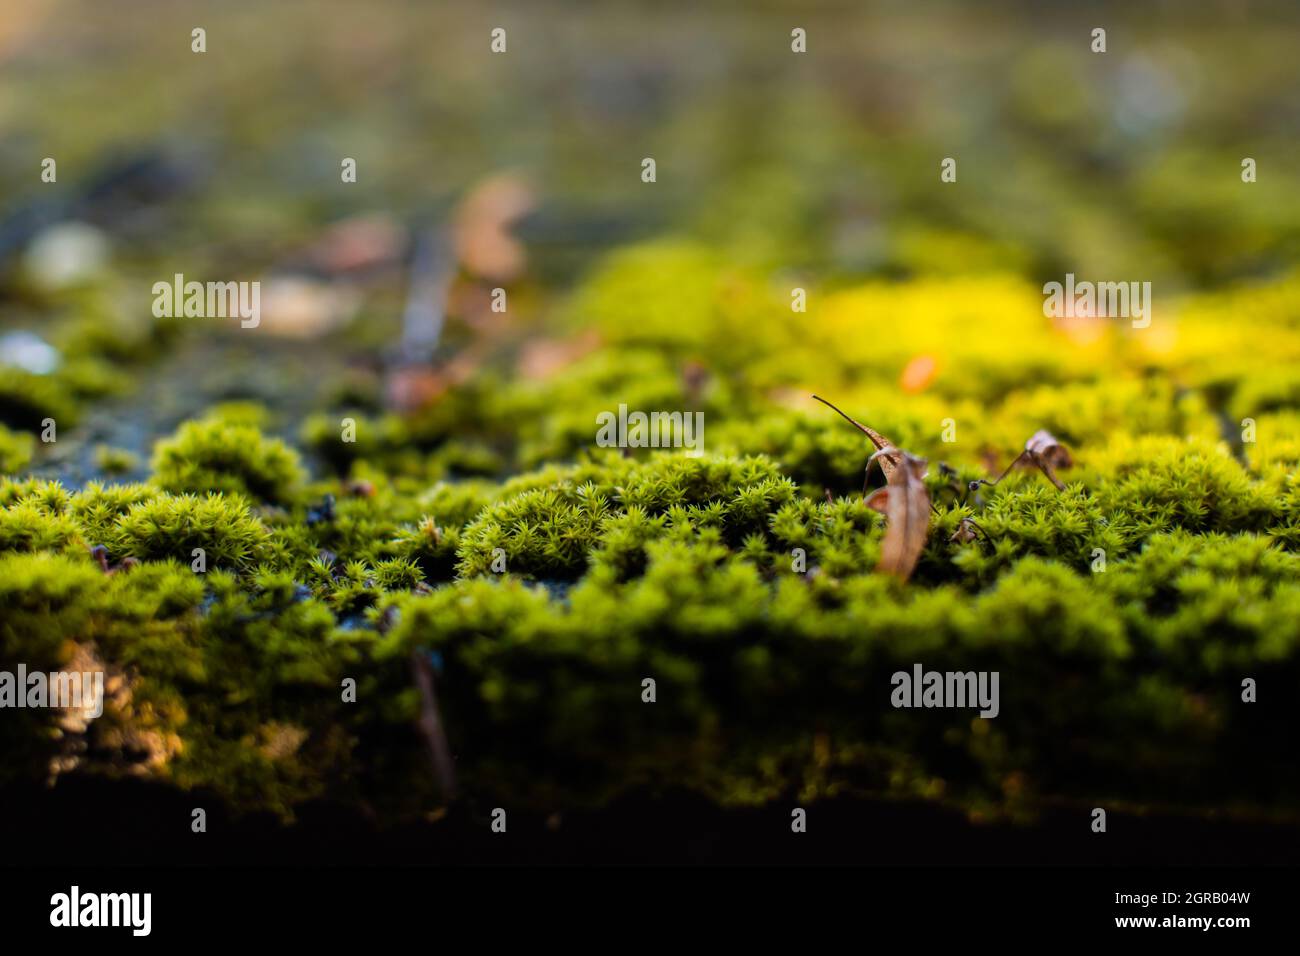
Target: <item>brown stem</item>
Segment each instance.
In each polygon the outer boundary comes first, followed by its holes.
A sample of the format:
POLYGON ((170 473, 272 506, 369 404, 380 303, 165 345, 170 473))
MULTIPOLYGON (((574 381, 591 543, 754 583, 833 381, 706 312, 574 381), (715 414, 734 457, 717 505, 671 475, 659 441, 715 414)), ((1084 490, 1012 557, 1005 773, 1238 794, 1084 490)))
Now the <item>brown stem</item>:
POLYGON ((1031 459, 1040 469, 1059 491, 1064 491, 1066 486, 1058 479, 1051 466, 1042 455, 1031 453, 1031 459))
POLYGON ((969 488, 972 490, 981 485, 986 485, 995 486, 1008 476, 1010 472, 1030 453, 1027 449, 1014 459, 1004 472, 996 479, 992 480, 984 479, 977 479, 971 482, 969 488))
POLYGON ((445 800, 452 801, 456 789, 453 764, 447 739, 441 721, 434 686, 433 670, 427 659, 417 650, 412 652, 411 661, 413 674, 421 699, 421 712, 417 724, 428 744, 435 778, 445 800))
POLYGON ((833 404, 826 400, 814 394, 811 397, 829 407, 869 437, 875 440, 870 429, 849 416, 833 404))

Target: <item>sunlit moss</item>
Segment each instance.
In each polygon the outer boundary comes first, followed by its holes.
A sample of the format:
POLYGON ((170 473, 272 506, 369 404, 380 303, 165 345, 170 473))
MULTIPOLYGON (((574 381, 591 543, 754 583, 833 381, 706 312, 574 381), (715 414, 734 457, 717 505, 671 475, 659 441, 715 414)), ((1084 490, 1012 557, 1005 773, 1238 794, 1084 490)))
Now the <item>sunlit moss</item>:
POLYGON ((0 368, 0 424, 37 435, 45 429, 47 420, 53 420, 58 428, 69 429, 79 420, 80 406, 59 385, 47 376, 33 374, 18 369, 0 368))
POLYGON ((107 545, 114 555, 156 560, 174 560, 191 563, 196 549, 202 549, 204 562, 212 567, 238 567, 248 565, 256 558, 267 537, 266 528, 250 513, 248 503, 211 492, 205 496, 191 495, 165 496, 134 504, 107 529, 107 545))
MULTIPOLYGON (((158 444, 148 482, 75 488, 39 479, 0 480, 0 552, 5 652, 55 663, 74 653, 95 653, 128 690, 87 734, 85 770, 152 775, 286 815, 312 796, 364 797, 403 813, 440 798, 413 723, 424 704, 412 679, 412 659, 429 662, 464 790, 475 798, 511 792, 522 805, 598 804, 625 790, 671 782, 725 804, 762 803, 792 794, 872 793, 950 802, 973 813, 1025 815, 1065 794, 1110 794, 1199 808, 1228 799, 1286 813, 1288 787, 1261 799, 1222 774, 1192 795, 1182 781, 1226 760, 1268 760, 1234 702, 1239 671, 1288 680, 1300 650, 1295 559, 1300 550, 1300 449, 1291 378, 1212 357, 1234 341, 1195 297, 1147 340, 1116 325, 1062 328, 1043 317, 1034 286, 983 268, 812 291, 816 313, 790 313, 783 288, 697 244, 673 240, 615 254, 563 309, 562 321, 597 321, 603 344, 536 378, 488 371, 418 414, 318 412, 297 432, 314 475, 270 429, 284 423, 252 402, 221 405, 158 444), (934 507, 924 551, 909 582, 876 573, 886 520, 863 501, 871 443, 809 395, 815 388, 931 463, 925 481, 934 507), (887 706, 890 674, 922 661, 929 668, 999 671, 1003 710, 994 722, 959 712, 899 712, 887 706), (620 405, 705 412, 704 451, 595 448, 596 416, 620 405), (1028 466, 984 486, 1043 427, 1075 452, 1061 491, 1028 466), (645 679, 657 682, 655 706, 641 702, 645 679), (343 702, 346 681, 357 681, 357 704, 343 702)), ((1214 301, 1251 312, 1290 354, 1291 298, 1264 287, 1214 301)), ((23 775, 39 775, 57 752, 46 720, 14 730, 23 775)))
POLYGON ((33 435, 12 431, 0 424, 0 473, 12 474, 24 471, 32 459, 35 442, 33 435))
POLYGON ((172 438, 159 442, 153 457, 154 482, 169 492, 196 492, 219 491, 243 494, 259 500, 284 501, 289 499, 305 476, 296 453, 280 440, 267 438, 254 426, 216 418, 184 423, 172 438))

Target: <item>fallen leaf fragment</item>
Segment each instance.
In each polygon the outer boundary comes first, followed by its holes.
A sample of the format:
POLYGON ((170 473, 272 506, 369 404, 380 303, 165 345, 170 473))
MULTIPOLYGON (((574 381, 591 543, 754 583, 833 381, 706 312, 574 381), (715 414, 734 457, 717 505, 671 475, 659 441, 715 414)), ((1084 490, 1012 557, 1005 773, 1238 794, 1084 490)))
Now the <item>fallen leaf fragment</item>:
POLYGON ((1059 490, 1064 490, 1064 486, 1055 475, 1055 468, 1067 468, 1073 465, 1073 459, 1069 452, 1055 437, 1045 430, 1040 429, 1026 442, 1025 451, 1059 490))
POLYGON ((877 571, 895 575, 904 581, 910 577, 924 548, 929 532, 930 500, 924 481, 927 461, 892 447, 885 447, 872 456, 873 460, 879 457, 882 463, 892 455, 896 460, 896 467, 888 474, 887 485, 873 493, 867 500, 867 505, 886 515, 887 525, 877 571))
POLYGON ((949 543, 969 543, 985 532, 971 518, 965 517, 960 520, 956 529, 949 539, 949 543))
POLYGON ((467 270, 485 279, 504 282, 518 278, 526 265, 525 247, 510 233, 514 224, 536 206, 534 192, 524 180, 511 174, 500 174, 489 178, 476 185, 455 211, 453 230, 457 257, 467 270))

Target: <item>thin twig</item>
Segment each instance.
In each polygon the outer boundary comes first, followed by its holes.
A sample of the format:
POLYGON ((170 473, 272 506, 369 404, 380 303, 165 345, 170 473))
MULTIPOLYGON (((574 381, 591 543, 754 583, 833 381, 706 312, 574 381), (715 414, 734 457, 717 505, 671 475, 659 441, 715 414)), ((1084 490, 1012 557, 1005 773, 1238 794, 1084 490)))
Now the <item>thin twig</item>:
POLYGON ((412 652, 411 661, 414 680, 421 697, 421 712, 417 724, 424 737, 429 748, 435 779, 446 801, 454 799, 456 788, 453 762, 441 719, 434 687, 434 676, 430 662, 417 650, 412 652))
POLYGON ((445 234, 438 229, 426 229, 418 235, 411 260, 407 299, 403 314, 400 360, 407 363, 417 362, 423 363, 431 360, 439 344, 445 319, 445 309, 449 288, 454 275, 454 263, 445 234))
POLYGON ((995 486, 1008 476, 1011 472, 1030 452, 1027 450, 1022 452, 1011 463, 998 478, 992 480, 986 479, 976 479, 970 482, 968 486, 968 490, 973 491, 982 485, 995 486))

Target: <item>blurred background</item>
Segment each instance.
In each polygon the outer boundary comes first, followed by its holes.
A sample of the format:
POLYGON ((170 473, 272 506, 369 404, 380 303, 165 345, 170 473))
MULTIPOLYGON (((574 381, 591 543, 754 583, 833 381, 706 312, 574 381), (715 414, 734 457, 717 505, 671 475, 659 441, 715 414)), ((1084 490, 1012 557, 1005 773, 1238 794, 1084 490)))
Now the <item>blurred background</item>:
POLYGON ((1194 283, 1258 273, 1294 251, 1297 102, 1294 7, 1285 3, 985 3, 640 4, 328 2, 103 4, 38 0, 5 5, 0 47, 4 61, 1 162, 10 201, 39 194, 31 156, 59 158, 63 193, 91 176, 110 154, 172 149, 203 175, 202 197, 185 209, 188 229, 156 236, 156 251, 218 254, 213 234, 240 233, 234 250, 253 267, 341 214, 381 210, 402 218, 430 212, 495 171, 526 173, 551 214, 536 226, 548 246, 607 242, 578 228, 598 221, 644 236, 670 226, 743 248, 756 261, 854 274, 936 267, 914 251, 922 235, 966 234, 998 241, 984 256, 1036 271, 1110 272, 1140 263, 1153 279, 1194 283), (1244 154, 1261 160, 1260 183, 1246 198, 1233 171, 1244 154), (961 189, 937 190, 937 159, 959 157, 961 189), (629 174, 649 154, 663 172, 652 191, 629 174), (358 182, 340 189, 338 157, 358 159, 358 182), (791 55, 790 29, 807 29, 808 54, 791 55), (489 30, 507 29, 508 53, 490 54, 489 30), (1090 30, 1107 28, 1108 52, 1090 53, 1090 30), (208 53, 191 53, 190 30, 207 29, 208 53))
MULTIPOLYGON (((510 288, 514 343, 565 313, 566 293, 614 247, 667 236, 679 244, 658 264, 687 300, 689 280, 670 271, 703 246, 730 269, 760 276, 779 305, 796 285, 824 294, 865 280, 1014 274, 1031 290, 1070 271, 1080 278, 1153 281, 1159 309, 1183 292, 1281 276, 1293 265, 1300 235, 1300 162, 1293 145, 1300 118, 1294 5, 1287 3, 1115 3, 555 3, 133 2, 127 5, 35 0, 5 4, 0 16, 0 259, 3 327, 37 335, 67 358, 45 404, 72 417, 75 396, 134 390, 111 362, 148 353, 157 345, 149 289, 159 278, 266 279, 267 335, 222 342, 232 361, 192 360, 173 370, 196 404, 248 393, 289 409, 318 401, 321 365, 399 342, 414 236, 470 218, 455 246, 465 276, 510 288), (1243 186, 1239 163, 1248 155, 1259 163, 1258 183, 1243 186), (939 183, 941 158, 958 159, 958 183, 939 183), (58 183, 41 182, 41 158, 57 159, 58 183), (1107 29, 1107 53, 1091 53, 1091 29, 1107 29), (792 28, 807 30, 807 54, 791 53, 792 28), (640 182, 640 161, 656 158, 657 183, 640 182), (489 51, 492 28, 506 29, 507 53, 489 51), (357 160, 356 183, 340 182, 342 158, 357 160), (207 53, 190 52, 193 28, 206 29, 207 53), (322 349, 323 338, 350 325, 351 334, 322 349), (269 339, 299 340, 282 352, 269 339)), ((25 337, 5 340, 5 369, 38 371, 55 361, 25 337)), ((876 336, 890 324, 928 318, 858 311, 834 336, 876 336)), ((449 299, 453 319, 483 304, 469 294, 449 299)), ((26 378, 5 387, 11 405, 32 394, 26 378)), ((110 441, 143 451, 142 438, 117 432, 110 441)), ((9 410, 7 425, 30 426, 22 410, 9 410)), ((173 394, 172 422, 192 410, 173 394)))

